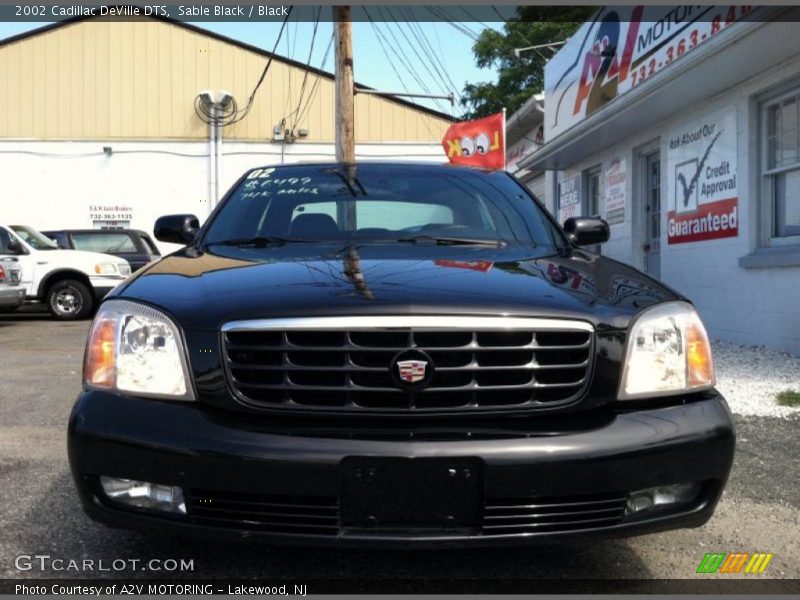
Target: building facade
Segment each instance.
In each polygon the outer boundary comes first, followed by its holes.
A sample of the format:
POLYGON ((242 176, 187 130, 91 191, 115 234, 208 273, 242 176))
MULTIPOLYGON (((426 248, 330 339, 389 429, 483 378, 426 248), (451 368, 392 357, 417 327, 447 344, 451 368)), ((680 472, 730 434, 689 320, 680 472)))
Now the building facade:
MULTIPOLYGON (((120 20, 87 18, 68 21, 0 41, 0 165, 0 221, 46 229, 101 227, 130 227, 151 231, 156 217, 166 213, 192 212, 203 219, 210 211, 218 195, 222 195, 246 169, 266 164, 334 159, 334 75, 276 55, 246 118, 221 129, 219 136, 197 115, 196 104, 201 91, 229 91, 242 109, 267 63, 269 53, 182 23, 161 19, 120 20)), ((355 98, 357 159, 445 161, 440 141, 451 120, 447 115, 397 99, 358 93, 355 98)))
POLYGON ((522 168, 547 171, 551 175, 545 191, 548 203, 561 222, 577 214, 603 216, 611 226, 611 241, 601 247, 602 253, 642 269, 689 297, 700 311, 712 337, 736 343, 767 346, 800 355, 800 45, 796 9, 758 7, 645 7, 599 10, 546 65, 544 145, 519 163, 522 168))

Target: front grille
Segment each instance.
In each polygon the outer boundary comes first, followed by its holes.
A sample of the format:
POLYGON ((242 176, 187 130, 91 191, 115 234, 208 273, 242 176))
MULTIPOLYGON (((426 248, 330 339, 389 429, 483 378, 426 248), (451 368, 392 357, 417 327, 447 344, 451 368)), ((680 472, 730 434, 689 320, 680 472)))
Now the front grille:
POLYGON ((583 529, 613 526, 621 523, 625 512, 626 496, 622 494, 604 494, 592 496, 581 496, 561 498, 529 498, 498 500, 488 500, 486 504, 483 523, 483 536, 515 535, 539 533, 569 532, 583 529))
MULTIPOLYGON (((337 536, 340 532, 339 506, 336 497, 271 496, 255 494, 197 490, 185 490, 187 513, 192 522, 204 526, 250 530, 268 533, 323 536, 337 536)), ((539 497, 508 499, 486 499, 480 535, 486 537, 527 535, 541 533, 564 533, 615 526, 623 521, 625 511, 626 495, 622 493, 561 497, 539 497)), ((431 527, 431 534, 441 535, 442 530, 431 527)))
POLYGON ((539 319, 444 317, 335 317, 231 323, 222 328, 226 372, 237 398, 247 404, 265 408, 366 412, 439 412, 553 407, 569 403, 581 396, 590 377, 593 353, 593 330, 583 322, 539 319), (396 358, 410 351, 422 351, 433 364, 433 375, 424 387, 400 386, 392 372, 396 358))

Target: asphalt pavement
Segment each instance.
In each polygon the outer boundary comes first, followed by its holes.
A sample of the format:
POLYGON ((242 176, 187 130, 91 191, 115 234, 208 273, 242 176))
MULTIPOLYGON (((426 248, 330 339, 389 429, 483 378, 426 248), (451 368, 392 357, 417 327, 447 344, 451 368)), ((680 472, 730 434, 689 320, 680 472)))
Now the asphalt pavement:
POLYGON ((530 591, 544 591, 540 580, 627 580, 630 591, 669 590, 664 580, 683 580, 687 585, 707 586, 709 579, 754 578, 750 576, 698 575, 695 570, 706 552, 769 552, 775 554, 765 574, 755 577, 784 579, 778 584, 783 591, 798 591, 800 536, 800 442, 798 417, 778 418, 737 415, 738 448, 729 485, 713 519, 701 528, 616 540, 484 550, 380 551, 331 550, 224 544, 149 535, 106 528, 84 516, 72 486, 66 455, 66 428, 69 412, 79 390, 83 345, 90 322, 61 323, 40 312, 0 314, 0 578, 160 577, 289 579, 308 584, 310 591, 323 591, 313 583, 328 578, 339 582, 337 589, 374 589, 378 581, 397 591, 420 590, 404 581, 445 582, 437 591, 493 591, 498 581, 530 580, 530 591), (193 571, 144 571, 142 565, 153 559, 191 561, 193 571), (72 570, 69 561, 93 561, 95 570, 72 570), (44 566, 24 556, 48 555, 44 566), (110 570, 96 571, 100 563, 110 570))

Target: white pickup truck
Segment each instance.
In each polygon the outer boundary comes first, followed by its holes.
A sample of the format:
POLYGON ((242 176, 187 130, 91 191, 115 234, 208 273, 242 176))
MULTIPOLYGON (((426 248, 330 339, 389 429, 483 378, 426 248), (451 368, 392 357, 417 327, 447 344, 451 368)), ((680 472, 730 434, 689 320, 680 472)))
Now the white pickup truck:
POLYGON ((62 320, 75 320, 88 317, 97 302, 132 273, 129 263, 123 259, 110 255, 84 251, 59 249, 56 244, 31 227, 0 225, 0 258, 13 255, 19 261, 22 272, 21 286, 25 288, 27 302, 45 302, 53 316, 62 320))

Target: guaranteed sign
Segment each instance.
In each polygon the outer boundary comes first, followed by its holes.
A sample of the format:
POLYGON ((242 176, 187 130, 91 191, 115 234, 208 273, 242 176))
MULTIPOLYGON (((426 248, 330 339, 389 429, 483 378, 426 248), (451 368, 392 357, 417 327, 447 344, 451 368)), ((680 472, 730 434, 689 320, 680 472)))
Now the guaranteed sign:
POLYGON ((737 125, 736 110, 724 110, 674 130, 668 140, 667 167, 668 199, 669 203, 667 231, 668 243, 673 244, 738 236, 737 125))

